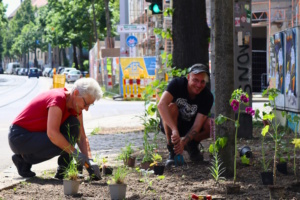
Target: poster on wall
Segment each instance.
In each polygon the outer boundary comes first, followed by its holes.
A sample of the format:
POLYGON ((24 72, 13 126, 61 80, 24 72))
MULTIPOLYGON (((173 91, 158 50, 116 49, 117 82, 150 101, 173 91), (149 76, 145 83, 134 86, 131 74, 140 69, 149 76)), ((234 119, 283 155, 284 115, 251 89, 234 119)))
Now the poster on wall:
POLYGON ((283 51, 284 53, 283 38, 283 34, 281 33, 276 33, 274 36, 275 54, 276 65, 275 68, 276 86, 276 87, 283 95, 284 91, 284 83, 283 79, 284 71, 284 56, 283 51))
MULTIPOLYGON (((156 59, 155 57, 145 57, 127 58, 123 57, 125 58, 120 58, 119 62, 120 64, 120 80, 122 80, 124 76, 129 79, 143 79, 143 83, 144 82, 146 86, 147 84, 151 82, 149 81, 155 79, 155 75, 156 59)), ((120 81, 120 88, 123 88, 123 81, 120 81)), ((123 92, 121 89, 121 93, 123 96, 123 92)))

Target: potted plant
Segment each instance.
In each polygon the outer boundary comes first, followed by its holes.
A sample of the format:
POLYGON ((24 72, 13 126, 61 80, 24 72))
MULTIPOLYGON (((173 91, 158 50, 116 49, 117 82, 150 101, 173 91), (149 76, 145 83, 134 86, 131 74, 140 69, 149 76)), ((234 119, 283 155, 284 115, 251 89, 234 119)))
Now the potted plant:
POLYGON ((107 182, 109 186, 110 196, 111 194, 111 199, 125 199, 126 195, 126 189, 127 185, 124 182, 125 179, 128 173, 127 169, 124 167, 119 167, 115 170, 114 171, 111 181, 109 181, 107 182))
POLYGON ((159 153, 154 153, 152 156, 153 163, 150 164, 150 167, 154 166, 154 174, 157 175, 162 175, 164 171, 165 166, 160 162, 162 162, 162 158, 161 155, 157 154, 159 153))
MULTIPOLYGON (((237 89, 235 90, 234 90, 231 96, 230 102, 230 106, 231 106, 234 112, 237 112, 237 119, 232 119, 221 114, 217 117, 215 121, 217 125, 221 124, 228 120, 234 122, 236 128, 235 129, 235 138, 234 143, 235 141, 234 156, 234 177, 233 184, 226 185, 228 194, 237 193, 239 193, 240 189, 240 185, 236 185, 236 167, 237 147, 237 136, 239 125, 240 127, 239 120, 240 120, 241 104, 242 104, 247 106, 249 101, 248 95, 247 93, 242 91, 242 89, 237 89)), ((246 107, 245 112, 245 113, 249 114, 253 116, 256 112, 250 107, 246 107)))
POLYGON ((105 175, 111 175, 113 171, 113 168, 107 165, 106 162, 107 164, 107 160, 104 156, 102 159, 102 165, 101 166, 102 170, 102 174, 105 175))
POLYGON ((128 166, 129 167, 134 167, 135 165, 135 161, 136 157, 134 155, 133 157, 134 150, 131 143, 129 143, 129 144, 125 146, 126 147, 121 149, 121 153, 118 158, 121 160, 123 160, 124 164, 128 166))
POLYGON ((146 170, 150 168, 150 164, 153 162, 152 157, 153 152, 154 150, 153 145, 149 144, 147 137, 148 137, 146 131, 144 134, 144 142, 143 144, 144 148, 144 152, 143 152, 144 154, 141 165, 141 168, 146 170))
POLYGON ((78 193, 78 189, 79 189, 80 182, 78 179, 78 175, 79 173, 77 168, 77 164, 74 159, 72 159, 65 171, 64 174, 63 184, 64 186, 64 194, 67 195, 73 195, 78 193))
POLYGON ((280 134, 279 136, 278 131, 279 123, 277 122, 277 118, 275 114, 276 112, 276 105, 275 100, 278 95, 280 91, 277 89, 273 88, 269 88, 269 89, 264 90, 262 94, 264 97, 268 92, 269 96, 268 95, 269 101, 270 101, 268 105, 273 106, 273 111, 269 114, 264 114, 263 116, 263 120, 268 120, 270 125, 266 125, 272 127, 274 133, 272 134, 268 132, 272 138, 275 144, 274 152, 273 167, 273 184, 275 185, 269 185, 270 194, 270 198, 274 199, 278 199, 283 198, 284 192, 284 187, 282 186, 277 186, 276 183, 276 166, 277 158, 278 152, 277 154, 278 148, 278 144, 280 140, 280 134))
POLYGON ((273 185, 273 173, 269 171, 269 165, 271 160, 267 160, 266 162, 264 147, 264 141, 266 134, 267 132, 268 134, 269 126, 270 125, 266 125, 262 130, 261 134, 262 136, 262 144, 261 148, 262 154, 262 158, 261 162, 262 164, 263 172, 261 172, 261 176, 263 184, 264 185, 273 185))

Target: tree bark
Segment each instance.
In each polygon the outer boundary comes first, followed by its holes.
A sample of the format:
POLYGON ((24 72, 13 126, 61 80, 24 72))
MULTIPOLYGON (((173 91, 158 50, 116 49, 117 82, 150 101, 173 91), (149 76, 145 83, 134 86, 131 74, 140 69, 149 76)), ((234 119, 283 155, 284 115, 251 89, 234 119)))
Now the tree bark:
POLYGON ((105 11, 106 23, 107 31, 106 44, 106 48, 114 48, 114 44, 113 39, 111 36, 111 28, 112 30, 111 25, 110 19, 109 4, 109 0, 104 0, 105 6, 105 11))
POLYGON ((75 44, 72 44, 73 48, 73 61, 75 64, 75 68, 78 69, 79 69, 78 66, 78 62, 77 57, 76 48, 75 44))
POLYGON ((94 30, 95 38, 95 42, 97 42, 98 36, 97 31, 96 20, 95 13, 94 0, 92 0, 92 4, 93 14, 93 20, 94 30))
POLYGON ((175 9, 173 14, 172 25, 174 50, 173 51, 173 65, 177 68, 184 69, 189 67, 196 63, 200 63, 204 64, 208 66, 209 57, 208 56, 208 38, 210 37, 210 33, 209 29, 207 25, 206 16, 206 2, 203 0, 173 0, 173 8, 175 9))
POLYGON ((81 71, 83 68, 83 49, 82 42, 80 42, 79 45, 79 58, 78 59, 81 71))
MULTIPOLYGON (((216 117, 220 114, 234 119, 234 114, 232 109, 228 102, 234 89, 234 69, 233 46, 233 0, 215 0, 215 21, 214 19, 215 27, 215 94, 215 107, 216 117)), ((235 128, 233 122, 230 121, 216 127, 216 132, 217 136, 224 137, 228 137, 228 142, 224 149, 220 149, 220 155, 223 162, 223 165, 226 169, 225 177, 233 177, 234 171, 234 152, 235 128)))

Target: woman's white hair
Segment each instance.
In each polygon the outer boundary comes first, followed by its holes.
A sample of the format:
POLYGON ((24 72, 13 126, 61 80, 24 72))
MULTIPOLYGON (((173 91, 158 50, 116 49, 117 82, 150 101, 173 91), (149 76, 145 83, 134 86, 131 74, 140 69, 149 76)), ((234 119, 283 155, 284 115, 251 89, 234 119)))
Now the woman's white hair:
POLYGON ((80 95, 82 96, 89 95, 93 96, 96 100, 99 100, 103 95, 102 89, 101 88, 96 80, 92 78, 79 78, 74 84, 72 88, 72 93, 75 89, 78 90, 80 95))

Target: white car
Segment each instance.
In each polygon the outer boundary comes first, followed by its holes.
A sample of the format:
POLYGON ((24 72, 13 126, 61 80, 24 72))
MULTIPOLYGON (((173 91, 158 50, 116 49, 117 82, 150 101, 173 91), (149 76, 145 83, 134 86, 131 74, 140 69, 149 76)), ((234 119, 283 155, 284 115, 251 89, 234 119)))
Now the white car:
POLYGON ((77 69, 74 68, 64 68, 60 73, 60 74, 64 74, 67 75, 70 71, 75 70, 77 69))
POLYGON ((79 79, 83 77, 80 71, 78 70, 73 70, 69 71, 66 75, 66 81, 67 83, 72 82, 74 82, 79 79))

